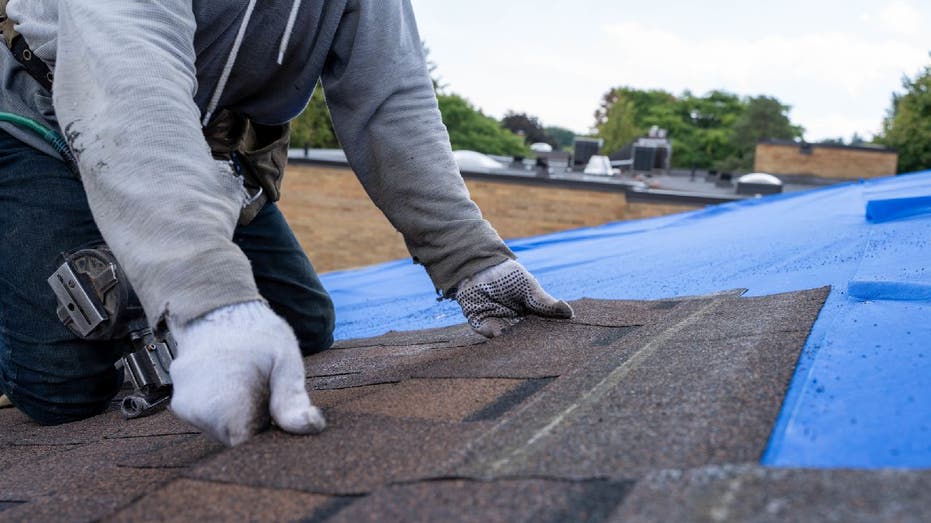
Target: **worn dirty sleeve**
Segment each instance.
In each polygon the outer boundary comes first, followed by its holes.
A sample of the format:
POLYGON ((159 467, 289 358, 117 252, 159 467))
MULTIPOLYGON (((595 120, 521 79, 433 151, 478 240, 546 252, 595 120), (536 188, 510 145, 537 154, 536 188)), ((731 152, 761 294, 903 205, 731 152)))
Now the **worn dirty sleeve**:
POLYGON ((55 74, 54 105, 63 131, 77 156, 90 207, 101 232, 128 275, 152 324, 157 325, 167 311, 177 323, 184 323, 218 307, 259 298, 249 261, 231 239, 242 201, 242 183, 211 158, 200 128, 199 111, 193 100, 196 87, 193 44, 195 23, 190 0, 165 0, 157 2, 128 2, 124 0, 61 0, 59 10, 59 39, 55 74))
POLYGON ((359 0, 350 2, 340 24, 323 76, 324 89, 336 132, 351 165, 371 199, 402 234, 415 261, 423 264, 438 290, 448 291, 465 277, 514 257, 471 199, 453 157, 447 131, 442 122, 411 7, 407 0, 359 0))

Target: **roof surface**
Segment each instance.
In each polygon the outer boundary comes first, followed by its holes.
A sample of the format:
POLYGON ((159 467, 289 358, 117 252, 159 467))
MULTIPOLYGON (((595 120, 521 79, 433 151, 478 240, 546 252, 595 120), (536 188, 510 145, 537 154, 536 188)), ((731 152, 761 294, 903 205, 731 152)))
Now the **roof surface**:
MULTIPOLYGON (((772 466, 931 468, 931 321, 931 171, 731 203, 666 217, 616 223, 508 242, 523 262, 552 294, 563 298, 656 299, 711 293, 730 288, 746 288, 754 296, 830 285, 833 289, 804 349, 763 462, 772 466)), ((458 323, 462 315, 454 303, 437 304, 424 270, 404 260, 366 268, 322 276, 337 305, 337 337, 342 339, 376 334, 392 329, 421 329, 458 323)))
POLYGON ((124 521, 537 521, 810 520, 867 521, 878 517, 917 522, 931 514, 931 472, 772 470, 755 465, 765 448, 798 355, 829 291, 821 289, 746 299, 737 291, 702 297, 655 301, 575 301, 576 318, 567 322, 528 319, 490 342, 463 325, 340 342, 334 349, 306 359, 314 400, 325 408, 330 426, 319 436, 298 437, 272 430, 233 450, 220 447, 167 413, 125 422, 116 411, 61 427, 39 427, 11 408, 1 411, 0 470, 0 521, 124 521))
MULTIPOLYGON (((706 170, 696 171, 694 177, 689 170, 676 169, 663 173, 658 171, 649 175, 627 172, 621 175, 610 176, 586 174, 574 171, 565 171, 565 166, 554 167, 550 173, 541 176, 531 163, 523 167, 508 163, 506 157, 492 157, 470 151, 457 151, 457 153, 473 153, 494 164, 499 164, 499 168, 490 168, 473 165, 461 165, 462 174, 469 179, 490 180, 578 188, 626 193, 629 200, 665 202, 698 205, 713 204, 753 198, 753 194, 737 194, 737 175, 732 176, 732 181, 718 183, 717 174, 712 175, 706 170)), ((345 153, 339 149, 311 149, 306 152, 301 149, 290 149, 289 161, 298 164, 309 164, 348 167, 345 153)), ((782 193, 795 192, 844 182, 840 179, 803 175, 778 175, 783 182, 782 193)))

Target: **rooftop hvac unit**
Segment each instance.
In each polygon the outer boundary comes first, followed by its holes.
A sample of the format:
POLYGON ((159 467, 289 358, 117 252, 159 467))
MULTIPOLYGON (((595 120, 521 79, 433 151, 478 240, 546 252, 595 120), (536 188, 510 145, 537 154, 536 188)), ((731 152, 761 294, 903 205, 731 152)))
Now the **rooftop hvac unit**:
POLYGON ((576 138, 574 142, 574 155, 573 166, 574 170, 582 170, 588 163, 591 157, 598 154, 603 145, 603 140, 590 138, 576 138))
POLYGON ((632 155, 634 171, 644 171, 648 172, 656 169, 665 171, 670 168, 672 145, 668 138, 662 137, 642 137, 633 144, 633 150, 632 155))
POLYGON ((633 162, 633 171, 652 171, 656 162, 657 153, 657 149, 653 147, 634 147, 633 162))

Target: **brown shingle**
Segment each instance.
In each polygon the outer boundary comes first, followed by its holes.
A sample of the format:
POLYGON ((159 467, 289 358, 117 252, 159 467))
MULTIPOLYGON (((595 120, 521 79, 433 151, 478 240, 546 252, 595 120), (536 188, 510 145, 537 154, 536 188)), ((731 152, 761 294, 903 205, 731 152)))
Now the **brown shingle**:
POLYGON ((329 521, 333 523, 394 522, 432 522, 449 521, 482 523, 491 522, 592 522, 601 521, 610 514, 630 489, 630 482, 617 482, 601 480, 579 481, 566 481, 530 479, 483 482, 463 480, 433 481, 388 487, 350 504, 329 521))
POLYGON ((494 379, 416 379, 382 387, 376 394, 369 394, 341 405, 339 409, 358 413, 379 414, 389 416, 419 418, 441 421, 461 421, 493 402, 501 396, 519 386, 524 380, 494 379))
POLYGON ((609 327, 625 327, 642 325, 660 320, 668 310, 675 306, 678 302, 673 300, 656 302, 630 301, 607 301, 585 298, 570 302, 574 312, 573 323, 609 327))
POLYGON ((439 348, 446 348, 470 345, 485 342, 486 338, 474 332, 468 325, 462 324, 445 327, 412 331, 392 331, 380 336, 338 341, 334 344, 333 349, 355 348, 363 347, 423 345, 427 344, 439 348))
POLYGON ((670 470, 652 473, 638 483, 625 501, 608 520, 612 522, 639 523, 662 521, 752 521, 762 523, 780 523, 786 521, 833 521, 849 523, 894 522, 915 523, 931 521, 931 470, 830 470, 767 468, 756 465, 708 466, 692 470, 670 470))
POLYGON ((777 472, 711 467, 664 477, 658 468, 680 469, 711 464, 756 461, 766 444, 800 350, 828 291, 819 290, 745 299, 733 294, 652 302, 579 301, 575 323, 528 319, 496 340, 464 343, 467 327, 385 335, 375 344, 365 340, 306 360, 320 374, 309 383, 330 389, 314 391, 315 402, 325 407, 329 425, 322 435, 303 437, 270 431, 239 447, 227 450, 164 413, 127 423, 114 412, 83 422, 56 428, 39 427, 18 415, 0 414, 14 423, 4 429, 0 452, 0 519, 100 519, 119 511, 123 519, 191 519, 190 504, 200 502, 198 519, 407 520, 604 520, 610 511, 626 521, 641 514, 649 520, 680 520, 702 515, 710 503, 728 502, 739 519, 807 519, 851 514, 829 507, 862 503, 867 513, 893 519, 903 514, 927 515, 930 509, 919 495, 931 489, 928 474, 864 471, 848 476, 795 471, 777 472), (630 482, 638 482, 635 492, 622 502, 630 482), (735 481, 741 486, 732 497, 727 493, 735 481), (811 498, 814 512, 802 506, 811 498), (820 491, 829 502, 813 498, 820 491))
POLYGON ((295 521, 309 518, 329 501, 330 497, 287 490, 276 490, 180 479, 149 494, 107 520, 113 522, 157 521, 164 522, 200 522, 223 521, 276 522, 295 521))
POLYGON ((115 424, 115 430, 109 433, 107 437, 133 437, 190 434, 200 434, 199 430, 179 419, 166 409, 147 417, 130 420, 118 420, 115 424))
POLYGON ((272 488, 282 488, 329 494, 364 494, 389 483, 433 477, 443 470, 447 462, 458 459, 461 449, 488 427, 483 423, 460 424, 351 413, 331 409, 328 413, 328 429, 319 435, 310 437, 292 436, 276 431, 263 434, 245 445, 228 450, 190 471, 187 476, 198 479, 272 488))
POLYGON ((446 378, 537 378, 558 376, 567 373, 604 353, 635 329, 631 327, 607 328, 569 323, 548 321, 537 318, 529 318, 509 329, 505 334, 483 344, 461 349, 455 349, 450 357, 433 360, 411 373, 413 377, 446 378))
POLYGON ((0 520, 7 522, 21 521, 25 522, 48 521, 91 521, 100 519, 131 503, 147 492, 156 488, 176 475, 175 471, 163 469, 132 469, 99 464, 95 466, 65 458, 60 460, 54 474, 50 476, 48 467, 43 467, 34 474, 18 474, 3 481, 0 491, 4 500, 23 501, 9 506, 0 513, 0 520), (11 481, 16 484, 10 489, 11 481))
POLYGON ((437 348, 429 343, 403 346, 371 346, 328 351, 309 357, 306 361, 307 373, 311 389, 332 389, 397 382, 409 378, 416 369, 430 362, 450 357, 466 349, 446 348, 437 348))
POLYGON ((109 435, 125 429, 125 422, 119 412, 112 410, 98 416, 80 421, 54 426, 43 426, 29 420, 8 428, 7 437, 13 442, 18 444, 41 445, 72 445, 89 443, 102 440, 109 435))
MULTIPOLYGON (((635 477, 652 469, 757 460, 763 452, 807 332, 827 295, 827 289, 795 294, 794 306, 785 305, 785 296, 771 297, 770 325, 789 323, 807 331, 789 331, 777 336, 733 336, 725 333, 754 332, 757 308, 733 306, 747 299, 728 297, 683 302, 661 321, 623 340, 631 351, 623 360, 614 351, 594 359, 549 385, 531 406, 522 410, 472 447, 467 464, 450 472, 454 475, 476 477, 552 476, 559 477, 613 476, 635 477), (724 322, 719 310, 733 311, 724 322)), ((757 298, 762 307, 767 298, 757 298)))

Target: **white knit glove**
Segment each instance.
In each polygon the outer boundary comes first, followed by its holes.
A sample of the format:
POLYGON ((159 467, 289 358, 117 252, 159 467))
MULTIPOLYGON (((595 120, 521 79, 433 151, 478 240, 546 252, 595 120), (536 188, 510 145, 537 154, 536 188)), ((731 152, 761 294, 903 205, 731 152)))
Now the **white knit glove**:
POLYGON ((545 292, 533 276, 519 263, 513 260, 508 260, 500 264, 481 271, 470 278, 466 278, 458 285, 455 297, 473 329, 485 336, 490 338, 498 336, 503 330, 519 322, 522 317, 529 314, 553 318, 569 319, 574 315, 571 307, 564 301, 555 299, 545 292))
POLYGON ((321 410, 312 405, 305 387, 305 372, 297 340, 290 326, 264 303, 255 301, 219 308, 185 325, 168 325, 177 343, 177 358, 171 363, 170 372, 174 386, 171 410, 178 416, 228 446, 234 446, 244 442, 268 424, 269 415, 282 430, 296 434, 320 433, 326 426, 321 410))

